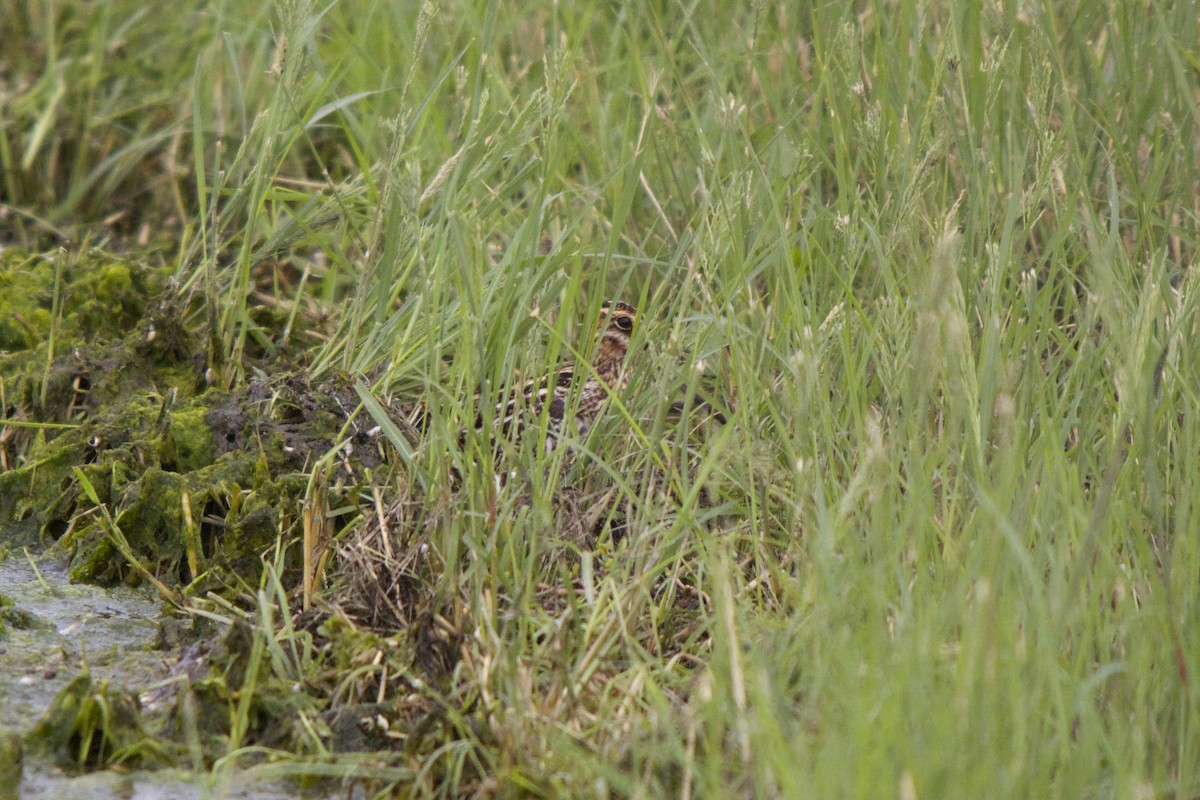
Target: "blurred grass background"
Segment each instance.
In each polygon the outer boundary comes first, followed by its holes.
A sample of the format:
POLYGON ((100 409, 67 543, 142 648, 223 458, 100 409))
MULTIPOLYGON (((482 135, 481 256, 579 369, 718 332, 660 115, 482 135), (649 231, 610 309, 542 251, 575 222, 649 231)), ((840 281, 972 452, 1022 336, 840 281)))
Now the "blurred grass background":
POLYGON ((487 733, 465 729, 463 749, 440 751, 439 792, 467 792, 467 763, 489 778, 471 791, 581 796, 1200 797, 1200 640, 1195 636, 1200 550, 1196 277, 1200 60, 1197 5, 1162 0, 949 2, 483 2, 112 2, 4 0, 0 21, 0 233, 4 244, 39 250, 91 241, 172 264, 197 325, 209 330, 212 380, 230 387, 245 377, 247 350, 298 349, 318 378, 339 369, 368 377, 380 398, 427 397, 434 411, 429 437, 407 466, 439 504, 451 480, 446 458, 474 392, 588 349, 592 314, 610 296, 642 311, 629 391, 583 446, 585 468, 617 487, 633 509, 628 541, 558 621, 530 601, 534 585, 568 578, 538 552, 556 533, 551 515, 519 508, 518 489, 468 475, 451 522, 432 540, 473 624, 452 682, 490 703, 487 733), (725 404, 730 422, 697 437, 661 412, 679 386, 707 381, 725 404), (255 323, 263 286, 277 309, 321 309, 330 334, 296 343, 255 323), (636 478, 653 467, 673 489, 655 499, 636 478), (695 597, 680 623, 680 595, 695 597))

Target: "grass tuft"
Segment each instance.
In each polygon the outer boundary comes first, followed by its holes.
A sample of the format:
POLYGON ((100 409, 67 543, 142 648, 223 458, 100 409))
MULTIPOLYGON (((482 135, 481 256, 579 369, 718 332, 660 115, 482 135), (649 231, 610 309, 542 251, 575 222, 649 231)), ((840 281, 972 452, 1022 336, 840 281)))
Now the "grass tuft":
MULTIPOLYGON (((205 386, 236 387, 284 360, 362 403, 358 418, 395 452, 388 468, 345 476, 345 442, 307 462, 303 520, 280 517, 277 550, 257 581, 243 689, 214 682, 204 690, 229 708, 225 753, 190 733, 191 753, 228 765, 269 753, 271 775, 339 777, 402 793, 574 796, 1195 796, 1200 790, 1200 647, 1188 628, 1197 611, 1199 448, 1194 264, 1198 238, 1197 99, 1200 20, 1187 2, 761 4, 429 1, 404 10, 368 0, 184 3, 167 15, 128 0, 92 3, 14 3, 0 30, 0 235, 34 252, 88 239, 171 262, 173 296, 202 335, 205 386), (629 386, 570 457, 527 442, 499 454, 472 434, 476 396, 591 353, 592 322, 605 298, 638 306, 629 386), (256 726, 279 699, 273 681, 289 681, 306 699, 287 733, 256 726), (373 763, 335 750, 351 729, 388 757, 373 763), (289 603, 331 613, 319 635, 292 624, 289 603), (419 437, 399 417, 418 401, 429 414, 419 437), (309 558, 295 586, 285 553, 309 558)), ((43 327, 58 335, 56 292, 43 327)))

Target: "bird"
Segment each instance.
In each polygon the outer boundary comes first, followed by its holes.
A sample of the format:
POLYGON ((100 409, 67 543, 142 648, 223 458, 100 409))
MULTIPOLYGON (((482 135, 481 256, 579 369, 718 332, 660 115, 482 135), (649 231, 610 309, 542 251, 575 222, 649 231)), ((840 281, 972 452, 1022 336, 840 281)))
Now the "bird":
MULTIPOLYGON (((495 409, 495 425, 506 438, 518 443, 529 430, 537 430, 537 421, 543 413, 547 416, 547 432, 544 447, 545 454, 553 453, 561 439, 574 435, 584 436, 602 413, 611 394, 620 392, 628 382, 624 362, 635 327, 638 312, 632 305, 619 301, 605 301, 601 306, 596 350, 589 368, 567 363, 548 374, 517 387, 507 387, 495 409), (569 400, 577 385, 579 399, 573 416, 574 431, 570 430, 569 400)), ((486 426, 482 411, 475 420, 475 430, 481 430, 486 426)))
MULTIPOLYGON (((499 433, 491 442, 493 451, 499 456, 504 440, 519 445, 526 434, 540 430, 539 421, 543 412, 548 419, 543 453, 548 455, 556 449, 560 440, 571 436, 570 419, 574 421, 574 434, 585 435, 603 411, 611 394, 621 391, 627 382, 624 362, 636 324, 637 312, 633 306, 620 301, 604 301, 597 329, 598 341, 590 367, 566 363, 546 375, 520 383, 509 383, 491 398, 492 412, 485 415, 489 401, 478 393, 473 402, 478 410, 472 426, 476 434, 499 433), (572 393, 578 391, 578 400, 574 415, 568 414, 572 393)), ((429 431, 430 419, 429 407, 423 399, 401 407, 393 417, 410 445, 418 445, 429 431)), ((460 451, 467 445, 469 429, 461 429, 457 438, 460 451)))

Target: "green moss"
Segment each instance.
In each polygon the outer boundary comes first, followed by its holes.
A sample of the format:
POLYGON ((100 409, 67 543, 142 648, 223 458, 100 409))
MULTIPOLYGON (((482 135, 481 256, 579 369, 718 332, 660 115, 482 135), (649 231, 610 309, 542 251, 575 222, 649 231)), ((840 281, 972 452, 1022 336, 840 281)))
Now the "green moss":
MULTIPOLYGON (((249 480, 252 468, 250 457, 241 453, 231 453, 201 469, 185 472, 169 471, 158 466, 151 466, 137 473, 125 472, 115 463, 111 472, 113 479, 107 490, 111 497, 110 510, 116 524, 144 565, 161 576, 189 584, 196 576, 184 572, 189 542, 185 540, 184 496, 192 517, 187 523, 191 530, 208 531, 206 551, 195 554, 203 563, 215 558, 218 563, 237 560, 248 550, 258 553, 273 540, 275 529, 267 536, 228 538, 206 526, 202 518, 206 508, 230 509, 230 492, 240 494, 239 486, 249 480), (232 547, 233 553, 225 553, 227 546, 232 547)), ((73 529, 60 543, 72 553, 70 573, 73 580, 112 583, 133 577, 123 557, 111 544, 99 520, 73 529)), ((221 529, 235 526, 241 515, 227 513, 221 529)))
POLYGON ((97 265, 93 270, 73 283, 66 307, 67 314, 73 314, 76 329, 85 335, 98 333, 110 329, 114 321, 121 330, 128 330, 140 318, 145 295, 139 296, 135 293, 132 273, 127 265, 115 263, 97 265))
POLYGON ((119 555, 111 543, 105 536, 99 523, 93 522, 81 527, 71 534, 70 539, 63 542, 73 548, 75 554, 72 559, 69 574, 71 580, 94 583, 113 583, 113 564, 119 561, 119 555))
POLYGON ((75 493, 73 489, 72 467, 84 461, 86 444, 76 430, 54 439, 47 439, 44 432, 35 437, 24 466, 0 474, 0 529, 9 543, 17 545, 38 543, 64 529, 74 508, 75 493))
POLYGON ((47 339, 49 332, 50 304, 52 300, 53 268, 46 260, 34 255, 8 250, 0 254, 0 351, 17 351, 32 348, 47 339))
POLYGON ((141 564, 169 584, 187 585, 198 591, 235 587, 258 577, 263 552, 296 529, 308 480, 306 470, 331 447, 357 400, 348 381, 314 388, 303 375, 286 374, 258 380, 231 392, 204 386, 204 338, 187 327, 183 310, 170 296, 155 297, 166 272, 96 251, 51 257, 7 251, 0 256, 0 300, 0 338, 9 348, 0 355, 0 387, 9 405, 25 420, 78 423, 78 427, 21 427, 7 445, 9 469, 0 473, 0 535, 12 543, 42 545, 57 541, 70 557, 72 579, 104 583, 138 580, 135 572, 112 544, 106 522, 77 484, 75 470, 81 470, 141 564))
POLYGON ((87 250, 69 256, 33 254, 7 250, 0 259, 0 350, 17 351, 40 348, 49 341, 57 291, 58 315, 56 334, 62 343, 72 346, 89 340, 118 338, 134 326, 144 314, 147 302, 164 288, 170 269, 163 267, 150 267, 119 259, 98 250, 87 250))
POLYGON ((216 446, 212 432, 204 419, 208 410, 206 405, 197 403, 170 414, 160 452, 160 460, 180 472, 191 472, 212 464, 216 457, 216 446))
POLYGON ((115 399, 134 387, 167 389, 172 388, 190 395, 195 384, 195 346, 183 331, 178 312, 152 302, 166 284, 167 268, 143 266, 94 250, 61 257, 6 251, 0 254, 0 387, 9 405, 24 410, 32 420, 65 421, 82 409, 115 399))

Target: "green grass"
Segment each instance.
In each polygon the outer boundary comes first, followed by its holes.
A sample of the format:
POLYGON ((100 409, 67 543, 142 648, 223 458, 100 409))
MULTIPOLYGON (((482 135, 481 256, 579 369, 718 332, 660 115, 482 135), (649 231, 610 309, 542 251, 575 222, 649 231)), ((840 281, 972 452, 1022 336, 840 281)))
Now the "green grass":
POLYGON ((1145 2, 856 3, 558 2, 183 3, 169 15, 132 2, 9 2, 0 33, 0 152, 4 238, 47 249, 98 231, 114 246, 141 245, 172 263, 208 342, 213 381, 233 386, 246 375, 246 352, 292 347, 290 322, 279 331, 256 323, 252 287, 264 262, 285 276, 268 290, 295 315, 320 306, 334 333, 304 356, 318 377, 346 369, 392 402, 424 396, 433 412, 429 437, 405 460, 401 482, 434 524, 422 528, 460 659, 445 685, 428 690, 446 704, 446 746, 403 759, 420 790, 559 796, 1200 797, 1200 641, 1192 632, 1200 604, 1200 448, 1196 280, 1200 23, 1193 3, 1145 2), (460 493, 448 499, 457 430, 473 413, 471 393, 589 348, 590 320, 605 297, 635 302, 642 313, 631 385, 562 479, 531 446, 515 457, 520 478, 497 490, 489 470, 467 470, 460 493), (563 565, 552 501, 566 484, 619 491, 631 510, 628 542, 563 565), (730 421, 694 434, 662 413, 682 383, 714 385, 730 421), (540 587, 579 576, 585 587, 552 613, 535 602, 540 587), (670 491, 652 492, 649 473, 669 475, 670 491))

